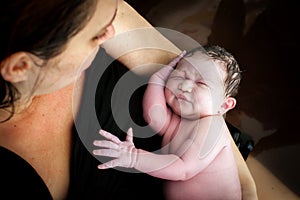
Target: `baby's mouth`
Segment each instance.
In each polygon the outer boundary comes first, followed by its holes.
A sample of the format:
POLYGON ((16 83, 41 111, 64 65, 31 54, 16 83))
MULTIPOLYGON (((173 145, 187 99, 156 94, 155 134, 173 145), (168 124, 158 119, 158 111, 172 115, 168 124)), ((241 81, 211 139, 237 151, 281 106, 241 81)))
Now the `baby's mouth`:
POLYGON ((178 100, 185 101, 189 102, 189 101, 186 97, 185 95, 181 94, 177 94, 176 97, 178 100))

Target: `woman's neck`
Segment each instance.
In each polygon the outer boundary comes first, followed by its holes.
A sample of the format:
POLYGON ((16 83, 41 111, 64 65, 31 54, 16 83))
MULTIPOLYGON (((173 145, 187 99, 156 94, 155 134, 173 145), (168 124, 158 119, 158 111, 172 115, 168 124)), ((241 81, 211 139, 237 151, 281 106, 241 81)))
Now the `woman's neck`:
POLYGON ((73 124, 72 106, 73 86, 70 86, 53 93, 34 97, 29 105, 20 112, 15 114, 11 119, 3 123, 0 123, 0 145, 16 153, 28 162, 37 172, 42 178, 48 187, 54 199, 63 199, 66 195, 69 182, 69 162, 71 150, 71 136, 73 124))
POLYGON ((0 109, 0 122, 5 123, 5 121, 14 121, 16 122, 22 120, 23 118, 27 118, 33 115, 37 115, 40 112, 46 112, 53 107, 56 107, 60 105, 58 104, 64 104, 65 102, 66 106, 73 104, 72 103, 72 94, 74 86, 74 84, 72 84, 55 92, 49 94, 45 94, 28 98, 26 97, 22 98, 14 103, 14 107, 4 108, 6 109, 0 109))

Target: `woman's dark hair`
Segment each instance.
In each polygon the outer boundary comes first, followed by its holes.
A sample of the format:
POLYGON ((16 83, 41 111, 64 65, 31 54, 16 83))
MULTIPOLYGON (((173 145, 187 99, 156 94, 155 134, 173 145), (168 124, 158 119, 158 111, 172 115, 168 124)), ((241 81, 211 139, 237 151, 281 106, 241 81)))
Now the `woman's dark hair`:
MULTIPOLYGON (((0 25, 1 29, 0 34, 0 63, 6 58, 15 53, 21 51, 28 52, 46 61, 60 54, 66 46, 67 42, 85 26, 94 13, 96 8, 97 0, 2 0, 0 4, 0 25)), ((14 103, 20 96, 16 88, 10 83, 4 80, 0 74, 0 109, 11 108, 12 112, 10 116, 7 120, 13 115, 14 107, 14 103)))
POLYGON ((237 62, 233 55, 231 54, 223 48, 219 46, 215 45, 204 45, 206 46, 201 46, 191 50, 191 51, 187 52, 186 56, 188 56, 192 55, 195 51, 200 51, 206 54, 214 60, 216 60, 220 61, 224 64, 226 68, 227 76, 225 80, 225 95, 228 96, 235 96, 238 92, 241 79, 241 71, 237 62))

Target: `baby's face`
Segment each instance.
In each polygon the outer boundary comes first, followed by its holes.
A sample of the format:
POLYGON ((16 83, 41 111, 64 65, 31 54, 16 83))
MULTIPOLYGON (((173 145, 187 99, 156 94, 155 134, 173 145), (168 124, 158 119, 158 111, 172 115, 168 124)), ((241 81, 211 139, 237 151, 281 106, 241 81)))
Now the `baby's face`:
POLYGON ((193 56, 189 57, 186 57, 179 62, 176 69, 170 75, 166 85, 165 94, 167 103, 173 110, 177 114, 185 118, 192 119, 198 119, 207 116, 217 114, 220 110, 225 98, 224 95, 224 81, 225 73, 221 66, 218 65, 207 56, 200 52, 195 52, 193 56))

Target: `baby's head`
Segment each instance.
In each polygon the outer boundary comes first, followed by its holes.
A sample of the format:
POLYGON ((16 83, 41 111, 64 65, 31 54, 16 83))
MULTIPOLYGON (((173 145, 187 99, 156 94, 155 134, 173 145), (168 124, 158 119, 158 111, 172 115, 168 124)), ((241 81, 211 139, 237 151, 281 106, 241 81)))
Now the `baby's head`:
POLYGON ((185 118, 192 119, 196 119, 207 116, 219 114, 224 114, 229 110, 235 107, 236 101, 233 97, 237 94, 241 77, 240 69, 234 57, 223 48, 216 46, 206 46, 202 47, 196 48, 186 54, 182 60, 177 65, 176 70, 170 74, 166 87, 166 98, 167 102, 174 112, 185 118))
POLYGON ((224 78, 225 96, 229 96, 233 97, 237 95, 239 88, 241 80, 241 71, 239 66, 236 60, 233 56, 233 55, 223 48, 219 46, 215 45, 206 45, 206 46, 195 48, 187 53, 184 57, 190 57, 194 55, 194 53, 198 51, 207 55, 211 58, 214 63, 221 67, 223 67, 223 69, 226 74, 224 78))

